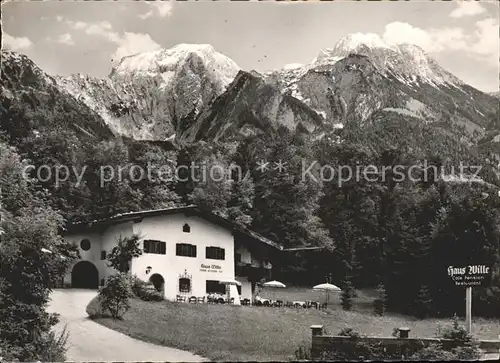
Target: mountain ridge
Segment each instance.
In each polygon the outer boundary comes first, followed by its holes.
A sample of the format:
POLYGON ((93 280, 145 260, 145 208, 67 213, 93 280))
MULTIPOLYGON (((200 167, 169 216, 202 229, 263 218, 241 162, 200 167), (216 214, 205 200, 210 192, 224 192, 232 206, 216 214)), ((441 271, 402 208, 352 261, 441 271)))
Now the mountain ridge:
POLYGON ((229 139, 270 132, 281 126, 302 133, 320 135, 342 127, 349 123, 356 123, 361 127, 374 121, 382 113, 398 113, 402 118, 411 117, 455 131, 460 130, 469 143, 488 135, 498 111, 498 99, 468 85, 441 67, 420 48, 412 45, 389 45, 373 34, 364 35, 354 34, 341 39, 333 48, 322 50, 310 64, 290 67, 262 74, 243 71, 234 61, 218 52, 210 45, 180 44, 171 48, 132 55, 122 58, 113 68, 109 76, 101 79, 82 74, 55 78, 56 85, 101 118, 103 122, 116 134, 141 140, 181 140, 185 141, 229 139))

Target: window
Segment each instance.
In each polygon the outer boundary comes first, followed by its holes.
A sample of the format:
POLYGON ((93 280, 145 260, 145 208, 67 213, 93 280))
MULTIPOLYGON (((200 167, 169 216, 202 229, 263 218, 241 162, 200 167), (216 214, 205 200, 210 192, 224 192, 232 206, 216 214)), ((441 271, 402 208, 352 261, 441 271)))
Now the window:
POLYGON ((197 255, 197 250, 195 245, 178 243, 179 244, 176 244, 176 256, 192 257, 196 257, 197 255))
POLYGON ((188 278, 180 278, 179 281, 179 291, 185 293, 190 293, 191 291, 191 280, 188 278))
POLYGON ((104 260, 106 259, 106 251, 101 251, 101 258, 99 259, 104 260))
POLYGON ((226 292, 226 286, 218 281, 212 280, 207 280, 206 283, 206 294, 215 293, 225 294, 226 292))
POLYGON ((188 233, 190 233, 190 228, 189 223, 188 225, 187 223, 183 225, 183 232, 188 233))
POLYGON ((240 253, 236 253, 235 256, 235 260, 236 264, 241 263, 241 255, 240 253))
POLYGON ((154 240, 144 240, 144 253, 157 254, 161 254, 165 255, 166 253, 166 242, 154 240))
POLYGON ((225 260, 225 249, 217 247, 206 247, 206 258, 208 259, 225 260))
POLYGON ((90 250, 91 246, 91 244, 89 240, 87 239, 83 239, 80 243, 80 247, 83 251, 87 251, 90 250))

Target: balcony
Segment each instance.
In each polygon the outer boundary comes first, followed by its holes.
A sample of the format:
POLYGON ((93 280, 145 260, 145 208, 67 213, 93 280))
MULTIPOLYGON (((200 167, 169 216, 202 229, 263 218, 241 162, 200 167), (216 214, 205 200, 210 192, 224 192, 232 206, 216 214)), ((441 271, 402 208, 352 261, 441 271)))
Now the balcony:
POLYGON ((248 277, 252 281, 258 281, 264 277, 269 277, 269 272, 272 267, 271 263, 265 264, 265 266, 261 263, 256 261, 252 261, 252 263, 247 263, 239 262, 235 264, 235 276, 241 276, 248 277))

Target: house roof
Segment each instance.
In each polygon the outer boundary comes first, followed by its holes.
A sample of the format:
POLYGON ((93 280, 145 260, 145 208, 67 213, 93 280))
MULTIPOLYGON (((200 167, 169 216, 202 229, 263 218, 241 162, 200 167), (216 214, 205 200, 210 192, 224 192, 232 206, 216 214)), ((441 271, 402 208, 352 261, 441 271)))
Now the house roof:
POLYGON ((169 208, 132 212, 119 214, 105 219, 96 220, 89 222, 81 222, 69 224, 66 229, 67 232, 84 229, 97 227, 101 227, 118 223, 140 219, 147 217, 182 213, 188 215, 194 215, 230 230, 234 233, 239 233, 252 239, 268 245, 280 250, 284 249, 282 245, 271 240, 251 230, 208 211, 202 209, 195 205, 188 205, 188 206, 169 208))
POLYGON ((324 247, 310 247, 306 246, 304 247, 297 247, 287 248, 283 249, 283 251, 288 252, 292 252, 309 251, 316 251, 325 250, 328 248, 324 247))

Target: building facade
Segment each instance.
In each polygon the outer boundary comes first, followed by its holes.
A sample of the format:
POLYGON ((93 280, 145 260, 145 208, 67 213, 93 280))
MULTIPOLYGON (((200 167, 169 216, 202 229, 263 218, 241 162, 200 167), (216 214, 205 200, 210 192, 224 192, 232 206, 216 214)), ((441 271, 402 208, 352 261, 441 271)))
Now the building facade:
POLYGON ((119 239, 139 235, 143 254, 131 261, 130 272, 142 280, 152 282, 158 290, 163 291, 166 299, 175 300, 178 295, 202 297, 212 293, 225 293, 226 285, 220 282, 235 280, 241 283, 238 290, 241 299, 251 299, 254 284, 262 279, 271 277, 272 260, 283 247, 251 231, 213 214, 192 206, 186 207, 131 213, 91 223, 69 226, 64 238, 79 247, 81 259, 74 262, 70 272, 65 278, 65 285, 73 287, 96 288, 104 283, 105 278, 117 272, 108 266, 106 258, 119 239))

